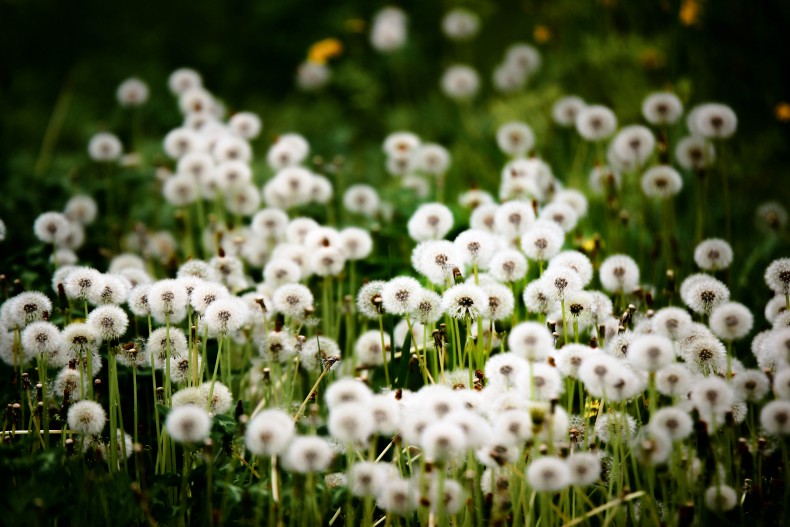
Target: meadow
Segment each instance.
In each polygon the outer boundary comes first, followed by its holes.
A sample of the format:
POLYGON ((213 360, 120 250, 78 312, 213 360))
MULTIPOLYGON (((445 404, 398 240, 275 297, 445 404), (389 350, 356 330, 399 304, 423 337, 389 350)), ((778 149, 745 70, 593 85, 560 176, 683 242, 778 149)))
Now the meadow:
POLYGON ((97 3, 83 18, 61 6, 33 3, 4 6, 6 62, 0 147, 4 159, 0 221, 0 402, 4 407, 0 465, 0 523, 7 525, 480 525, 780 525, 790 521, 790 195, 782 180, 789 164, 790 100, 782 76, 790 53, 777 44, 790 17, 783 6, 743 7, 740 2, 479 2, 460 4, 243 4, 225 19, 209 5, 163 7, 143 2, 118 19, 97 3), (36 20, 41 43, 24 32, 36 20), (56 45, 75 26, 77 38, 56 45))

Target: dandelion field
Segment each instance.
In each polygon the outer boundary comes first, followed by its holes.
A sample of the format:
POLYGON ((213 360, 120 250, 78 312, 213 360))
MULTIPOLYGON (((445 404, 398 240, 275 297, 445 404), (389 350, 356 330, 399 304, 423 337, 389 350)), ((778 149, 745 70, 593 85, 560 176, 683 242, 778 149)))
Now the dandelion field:
POLYGON ((2 525, 460 525, 784 525, 790 519, 790 194, 781 180, 788 165, 790 105, 781 73, 790 59, 785 49, 774 49, 790 16, 784 6, 762 6, 749 13, 733 2, 479 2, 458 3, 243 5, 225 19, 203 4, 182 15, 164 7, 134 52, 128 51, 150 7, 145 1, 125 19, 106 18, 101 7, 81 21, 61 7, 22 3, 3 7, 9 76, 4 82, 0 224, 0 519, 2 525), (85 28, 83 37, 42 54, 21 29, 39 19, 44 42, 56 42, 67 27, 85 28), (746 15, 763 30, 739 23, 746 15))

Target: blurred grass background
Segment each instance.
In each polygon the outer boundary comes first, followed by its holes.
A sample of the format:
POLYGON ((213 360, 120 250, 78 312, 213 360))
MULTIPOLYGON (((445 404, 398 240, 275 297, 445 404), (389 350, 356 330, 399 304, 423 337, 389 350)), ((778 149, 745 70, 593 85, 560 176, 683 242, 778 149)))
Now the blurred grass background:
POLYGON ((686 0, 639 1, 590 0, 399 2, 409 17, 409 41, 406 48, 391 55, 379 55, 369 45, 368 32, 371 15, 388 3, 357 0, 330 3, 299 0, 277 2, 237 1, 227 3, 141 0, 117 4, 88 0, 75 5, 54 1, 7 0, 0 3, 0 98, 0 156, 2 172, 0 214, 8 226, 8 240, 2 245, 5 267, 24 268, 27 249, 34 245, 31 224, 45 210, 59 210, 74 190, 96 191, 96 169, 87 160, 86 147, 89 137, 103 128, 119 135, 128 148, 131 137, 130 116, 115 101, 115 87, 132 74, 147 81, 152 97, 142 111, 146 163, 138 170, 121 174, 129 188, 127 208, 145 222, 158 214, 152 192, 154 166, 169 163, 161 151, 161 137, 182 121, 167 85, 167 75, 177 67, 190 66, 203 74, 205 86, 226 103, 230 114, 241 109, 257 112, 264 119, 264 132, 254 145, 260 183, 269 174, 263 161, 267 147, 283 132, 298 131, 310 140, 314 152, 328 159, 340 154, 347 159, 347 180, 377 183, 385 176, 380 144, 387 132, 409 128, 428 141, 443 143, 453 152, 452 187, 459 190, 475 183, 494 192, 503 160, 492 139, 497 125, 518 118, 534 126, 538 150, 563 180, 570 162, 567 146, 558 142, 550 125, 550 106, 560 95, 573 94, 614 108, 622 125, 642 121, 640 109, 643 96, 658 89, 676 90, 687 106, 713 100, 731 105, 740 117, 737 137, 727 145, 734 180, 736 239, 752 232, 754 207, 767 198, 790 204, 790 192, 784 182, 790 162, 790 115, 782 115, 782 102, 790 102, 790 46, 783 45, 790 30, 790 3, 686 0), (519 41, 535 44, 543 55, 543 66, 523 93, 502 97, 491 88, 491 73, 509 45, 519 41), (343 55, 331 61, 333 82, 322 92, 304 93, 295 89, 295 70, 315 41, 335 36, 345 45, 343 55), (437 87, 444 67, 457 62, 472 63, 480 72, 484 87, 469 107, 461 108, 441 95, 437 87), (470 43, 450 43, 439 30, 442 14, 461 5, 481 15, 481 33, 470 43))

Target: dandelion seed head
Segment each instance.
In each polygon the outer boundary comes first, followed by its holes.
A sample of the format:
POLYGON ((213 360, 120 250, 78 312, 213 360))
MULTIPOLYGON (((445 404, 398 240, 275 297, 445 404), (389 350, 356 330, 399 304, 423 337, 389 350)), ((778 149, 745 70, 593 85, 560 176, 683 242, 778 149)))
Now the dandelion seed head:
POLYGON ((58 373, 54 380, 52 387, 53 393, 59 398, 72 403, 78 401, 82 398, 82 393, 87 393, 87 379, 82 378, 78 369, 72 369, 65 365, 58 373), (82 382, 82 389, 79 387, 82 382))
POLYGON ((446 96, 452 99, 460 101, 467 100, 473 98, 479 90, 480 82, 479 76, 476 70, 469 65, 452 65, 444 71, 441 81, 441 89, 446 96))
POLYGON ((704 495, 706 508, 717 512, 728 511, 736 507, 738 503, 738 497, 734 489, 726 485, 715 485, 707 488, 704 495))
POLYGON ((531 204, 526 201, 513 200, 499 206, 495 212, 494 223, 497 234, 511 240, 521 237, 535 220, 535 214, 531 204))
POLYGON ((120 140, 113 134, 105 132, 101 132, 94 135, 90 140, 88 146, 88 154, 94 161, 103 162, 110 162, 119 160, 123 150, 120 140))
POLYGON ((165 422, 165 426, 169 435, 178 443, 197 444, 206 439, 209 435, 211 427, 211 418, 204 408, 193 405, 186 405, 171 409, 165 422))
POLYGON ((681 176, 675 169, 668 165, 657 165, 644 172, 641 179, 641 184, 643 192, 647 197, 652 198, 666 199, 673 197, 679 193, 683 186, 683 181, 681 176))
POLYGON ((96 332, 103 340, 108 341, 120 339, 125 334, 128 327, 128 317, 125 311, 121 308, 115 305, 104 305, 96 308, 90 312, 86 321, 96 332))
POLYGON ((403 10, 396 7, 385 7, 377 12, 373 18, 370 36, 371 45, 378 51, 382 53, 388 53, 400 48, 405 44, 407 36, 407 17, 403 10))
POLYGON ((520 157, 525 155, 533 148, 535 140, 534 134, 531 128, 526 123, 514 121, 503 124, 498 128, 496 136, 497 144, 503 153, 512 157, 520 157))
POLYGON ((362 215, 369 217, 373 217, 379 213, 381 201, 377 192, 372 186, 364 184, 356 184, 348 187, 343 196, 343 206, 350 212, 362 215))
POLYGON ((470 228, 473 229, 486 231, 491 233, 495 233, 495 215, 499 205, 495 204, 492 197, 492 202, 488 203, 483 203, 475 207, 470 217, 470 228))
POLYGON ((57 326, 47 321, 36 321, 27 325, 21 334, 21 341, 23 352, 28 360, 34 359, 35 357, 45 355, 47 359, 47 364, 51 366, 64 366, 67 361, 67 357, 65 351, 66 343, 57 326))
POLYGON ((790 294, 790 258, 781 258, 773 261, 768 267, 765 272, 765 279, 767 286, 777 294, 786 295, 790 294))
POLYGON ((106 413, 102 406, 98 403, 93 401, 86 400, 77 402, 70 407, 68 413, 67 418, 69 429, 86 436, 96 436, 100 434, 104 428, 106 421, 106 413))
POLYGON ((587 141, 599 141, 607 138, 613 134, 617 127, 617 118, 610 108, 600 105, 586 106, 579 111, 576 117, 575 124, 578 133, 587 141))
POLYGON ((678 96, 669 92, 655 92, 647 96, 644 100, 642 106, 642 114, 649 123, 655 125, 666 125, 673 124, 679 120, 683 112, 683 106, 678 96))
POLYGON ((418 496, 417 490, 413 487, 410 481, 402 479, 395 478, 389 480, 377 497, 376 506, 391 514, 406 516, 412 512, 417 508, 418 496))
POLYGON ((419 282, 414 278, 406 276, 401 276, 389 280, 383 287, 381 292, 382 302, 382 306, 387 313, 398 315, 406 315, 411 313, 415 310, 417 293, 421 288, 419 282))
POLYGON ((778 202, 771 201, 761 204, 756 211, 756 217, 758 225, 762 230, 775 231, 779 231, 784 228, 787 223, 788 215, 786 208, 778 202))
POLYGON ((228 123, 228 127, 236 134, 240 137, 246 140, 250 140, 255 139, 259 135, 263 125, 259 116, 251 112, 238 112, 231 117, 228 123))
POLYGON ((636 166, 643 166, 655 149, 656 140, 650 129, 641 125, 631 125, 622 128, 616 135, 612 143, 612 148, 615 155, 622 160, 636 166))
POLYGON ((504 249, 496 252, 489 263, 489 272, 493 278, 501 282, 515 282, 523 278, 526 274, 528 267, 527 261, 524 255, 519 251, 512 249, 504 249))
POLYGON ((742 304, 735 302, 726 302, 719 305, 711 311, 710 320, 710 326, 716 336, 725 340, 736 340, 744 337, 751 331, 753 324, 753 316, 750 310, 742 304))
POLYGON ((599 272, 599 276, 602 285, 605 290, 611 293, 629 293, 639 285, 640 275, 639 268, 635 261, 629 256, 622 254, 608 256, 602 263, 599 272))
POLYGON ((723 104, 715 103, 707 103, 696 107, 688 115, 688 124, 690 131, 706 138, 715 139, 726 139, 731 137, 735 132, 737 128, 738 120, 734 111, 729 107, 723 104))
POLYGON ((187 348, 188 344, 184 332, 180 328, 172 327, 168 328, 158 328, 151 332, 146 342, 145 350, 146 360, 151 361, 153 355, 153 365, 158 369, 163 369, 166 365, 167 358, 180 357, 187 354, 187 348))
POLYGON ((586 104, 580 97, 574 96, 566 96, 555 102, 552 108, 552 117, 555 122, 561 126, 566 127, 574 127, 577 117, 586 106, 586 104))
POLYGON ((45 212, 37 217, 33 227, 34 233, 39 240, 45 243, 54 244, 62 244, 71 232, 71 225, 65 214, 58 212, 45 212))
POLYGON ((568 467, 570 474, 570 483, 575 486, 585 487, 593 484, 599 480, 602 468, 599 455, 593 453, 583 452, 575 452, 566 458, 565 462, 568 467))
POLYGON ((179 323, 186 317, 188 298, 187 290, 184 284, 176 279, 166 279, 158 281, 151 285, 148 291, 148 302, 151 314, 158 323, 163 324, 169 320, 170 323, 179 323))
POLYGON ((577 272, 567 267, 557 266, 546 270, 541 277, 540 280, 544 282, 549 290, 557 301, 564 301, 567 295, 571 293, 580 291, 583 287, 581 278, 577 272))
POLYGON ((535 322, 522 322, 515 326, 511 331, 508 337, 508 347, 512 353, 528 360, 535 361, 541 361, 545 359, 553 348, 553 338, 547 328, 542 324, 535 322))
POLYGON ((309 288, 301 284, 294 283, 282 285, 276 289, 272 298, 275 309, 279 312, 288 317, 299 319, 305 318, 305 310, 313 305, 314 301, 313 295, 309 288))
POLYGON ((547 261, 556 255, 560 250, 565 240, 565 232, 561 226, 553 221, 549 220, 539 219, 530 226, 521 238, 521 246, 522 250, 527 257, 536 261, 547 261))
POLYGON ((437 203, 422 204, 410 218, 407 224, 408 233, 411 238, 417 241, 435 240, 442 239, 449 231, 453 225, 453 215, 449 208, 444 205, 437 203))
POLYGON ((552 456, 544 456, 529 463, 526 474, 529 485, 535 490, 539 492, 556 492, 564 489, 572 482, 570 469, 564 461, 560 458, 552 456))
POLYGON ((655 334, 649 334, 636 337, 629 347, 628 360, 637 368, 641 370, 654 372, 663 368, 671 364, 675 359, 675 353, 673 344, 671 340, 663 335, 655 334))

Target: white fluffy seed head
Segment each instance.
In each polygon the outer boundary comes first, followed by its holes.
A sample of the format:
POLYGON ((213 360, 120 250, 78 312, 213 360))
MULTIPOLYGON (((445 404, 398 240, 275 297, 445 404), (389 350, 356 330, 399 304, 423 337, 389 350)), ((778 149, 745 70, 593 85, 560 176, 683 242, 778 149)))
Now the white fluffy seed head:
POLYGON ((727 302, 730 297, 730 291, 724 283, 712 277, 701 277, 690 284, 687 290, 682 292, 687 293, 683 299, 686 304, 695 312, 701 314, 710 314, 717 307, 727 302))
POLYGON ((117 161, 121 156, 123 149, 121 142, 115 135, 105 132, 101 132, 94 135, 90 140, 88 146, 88 154, 94 161, 103 162, 108 162, 117 161))
POLYGON ((364 403, 349 403, 333 408, 330 412, 328 423, 328 428, 331 435, 336 439, 344 443, 360 447, 366 445, 370 437, 374 431, 374 420, 371 414, 368 406, 364 403))
POLYGON ((738 122, 737 117, 733 110, 728 106, 718 103, 707 103, 698 106, 689 113, 688 120, 688 125, 691 132, 710 139, 726 139, 734 135, 738 122))
POLYGON ((539 280, 534 280, 524 289, 523 296, 523 300, 526 307, 529 312, 547 314, 553 311, 557 306, 557 301, 552 290, 546 282, 539 280))
POLYGON ((656 125, 663 125, 674 124, 682 116, 683 110, 683 106, 677 95, 669 92, 656 92, 647 96, 644 100, 642 106, 642 114, 649 123, 656 125))
POLYGON ((480 20, 477 14, 465 8, 454 8, 446 13, 442 19, 442 31, 450 40, 461 41, 469 40, 475 37, 479 29, 480 20))
POLYGON ((189 89, 200 87, 202 86, 202 79, 199 73, 192 69, 186 68, 179 68, 171 73, 168 80, 168 85, 170 89, 174 94, 178 95, 189 89))
POLYGON ((587 452, 576 452, 567 457, 565 461, 568 467, 570 474, 570 481, 573 486, 588 486, 593 484, 599 480, 602 468, 600 456, 598 454, 587 452))
POLYGON ((262 128, 262 122, 259 116, 251 112, 238 112, 231 117, 228 123, 229 128, 236 134, 244 139, 249 140, 256 138, 259 134, 262 128))
POLYGON ((679 141, 675 149, 675 157, 679 165, 686 170, 693 171, 700 171, 711 165, 715 159, 715 150, 713 145, 704 138, 695 136, 691 136, 683 138, 679 141))
POLYGON ((327 390, 326 395, 326 402, 329 409, 333 411, 345 405, 364 405, 369 401, 372 395, 370 388, 362 382, 353 378, 343 378, 332 383, 327 390))
POLYGON ((67 418, 70 429, 86 436, 95 436, 100 434, 104 428, 106 421, 106 413, 102 406, 97 402, 85 400, 75 403, 69 409, 67 418))
POLYGON ((535 140, 534 134, 531 128, 526 123, 514 121, 503 124, 498 128, 496 136, 497 144, 502 152, 512 157, 519 157, 523 156, 533 148, 535 140))
POLYGON ((420 291, 421 287, 417 280, 411 277, 405 276, 401 276, 389 280, 383 287, 381 293, 382 303, 384 310, 388 313, 398 315, 404 315, 412 313, 416 306, 417 293, 420 291))
POLYGON ((691 328, 692 321, 691 317, 685 309, 674 307, 665 307, 657 311, 652 318, 652 327, 655 332, 676 341, 684 337, 691 328))
POLYGON ((45 212, 37 217, 33 226, 34 233, 39 240, 45 243, 54 244, 59 244, 65 241, 71 231, 70 223, 67 217, 63 214, 59 212, 45 212))
POLYGON ((163 324, 169 320, 170 323, 180 323, 186 316, 187 310, 188 296, 186 288, 184 284, 176 279, 166 279, 153 283, 148 291, 148 300, 151 314, 158 323, 163 324))
POLYGON ((494 217, 494 221, 496 232, 508 240, 514 240, 522 236, 532 224, 535 220, 535 212, 530 202, 517 200, 513 200, 500 205, 496 210, 494 217))
POLYGON ((480 287, 473 284, 468 284, 464 283, 455 285, 446 290, 442 297, 442 311, 454 318, 463 320, 467 318, 475 320, 482 316, 486 308, 488 301, 488 297, 480 287))
POLYGON ((420 436, 419 443, 425 454, 427 460, 434 462, 441 462, 446 461, 463 452, 466 447, 465 435, 459 426, 444 422, 437 422, 427 426, 420 436))
POLYGON ((690 392, 690 398, 695 407, 702 413, 708 415, 712 413, 720 414, 730 410, 735 401, 735 395, 730 385, 725 381, 717 377, 708 377, 695 383, 690 392))
POLYGON ((209 436, 211 428, 211 418, 204 408, 193 405, 186 405, 172 409, 167 418, 165 424, 168 433, 177 443, 197 444, 203 441, 209 436))
POLYGON ((428 203, 420 206, 414 213, 409 220, 407 224, 408 233, 411 238, 417 241, 421 241, 442 239, 449 232, 453 225, 453 215, 449 208, 444 205, 437 203, 428 203))
POLYGON ((658 430, 670 437, 673 441, 682 440, 689 436, 693 431, 693 422, 687 411, 677 407, 664 407, 656 411, 650 418, 648 426, 651 430, 658 430))
POLYGON ((535 322, 522 322, 515 326, 511 331, 508 337, 508 347, 512 353, 531 361, 543 361, 554 347, 553 338, 547 328, 542 324, 535 322))
POLYGON ((376 506, 392 514, 396 514, 402 516, 406 516, 416 509, 418 501, 418 492, 409 480, 399 479, 390 479, 377 497, 376 506))
POLYGON ((612 110, 602 105, 585 106, 577 115, 575 123, 577 131, 586 141, 599 141, 607 138, 613 134, 617 127, 617 118, 612 110))
POLYGON ((125 311, 120 307, 113 305, 104 305, 96 308, 90 312, 86 321, 100 336, 104 341, 110 341, 119 339, 125 334, 128 327, 128 317, 125 311))
POLYGON ((65 341, 58 328, 50 322, 46 321, 38 321, 30 324, 22 331, 21 338, 22 349, 27 359, 32 359, 38 356, 46 355, 49 366, 64 366, 67 359, 65 352, 65 341))
POLYGON ((790 401, 784 400, 776 400, 768 403, 763 407, 760 413, 760 423, 765 431, 771 435, 790 435, 790 401))
POLYGON ((321 437, 315 436, 296 436, 291 442, 283 460, 286 468, 295 472, 304 474, 305 473, 322 472, 327 470, 334 456, 332 448, 328 441, 321 437))
POLYGON ((229 295, 216 300, 206 307, 203 315, 203 319, 208 328, 209 335, 225 335, 236 331, 249 321, 250 311, 246 303, 241 298, 229 295))
POLYGON ((629 347, 628 360, 637 368, 645 371, 654 372, 663 368, 671 364, 675 359, 675 353, 673 344, 671 340, 664 336, 656 334, 647 334, 636 337, 629 347))
POLYGON ((301 319, 305 317, 305 311, 313 305, 314 300, 313 295, 309 288, 301 284, 285 284, 276 289, 272 298, 276 310, 286 316, 297 319, 301 319))
POLYGON ((694 253, 694 260, 698 267, 706 271, 714 271, 727 269, 733 261, 733 252, 731 246, 726 240, 714 238, 710 238, 702 241, 696 247, 694 253))
POLYGON ((671 397, 686 396, 690 390, 694 377, 690 370, 684 365, 680 363, 673 363, 659 370, 656 374, 656 386, 659 393, 671 397))
POLYGON ((556 266, 546 270, 543 274, 540 279, 545 285, 548 290, 557 301, 564 301, 568 294, 582 290, 583 286, 581 278, 578 273, 568 267, 556 266))
POLYGON ((736 394, 736 398, 741 401, 758 402, 767 394, 770 389, 770 382, 767 376, 761 370, 755 369, 747 369, 736 373, 732 379, 731 383, 736 394))
POLYGON ((723 512, 728 511, 736 507, 738 503, 738 497, 736 491, 732 488, 726 485, 720 484, 722 485, 715 485, 707 488, 704 495, 706 508, 716 512, 723 512))
POLYGON ((173 358, 186 355, 188 343, 185 334, 180 328, 171 327, 169 328, 159 328, 153 331, 149 336, 147 340, 145 350, 146 360, 159 369, 165 368, 167 357, 173 358))
POLYGON ((340 231, 341 243, 341 249, 346 259, 351 260, 361 260, 367 258, 373 250, 373 241, 370 233, 366 230, 354 227, 349 227, 340 231))
POLYGON ((641 184, 643 192, 647 197, 652 198, 666 199, 673 197, 679 193, 683 186, 683 181, 681 176, 675 169, 668 165, 657 165, 644 172, 641 179, 641 184))
POLYGON ((526 274, 528 266, 527 260, 521 252, 513 249, 504 249, 496 252, 489 263, 489 273, 495 279, 501 282, 514 282, 523 278, 526 274))
POLYGON ((132 77, 125 80, 118 86, 116 93, 116 97, 121 106, 128 107, 137 107, 141 106, 147 102, 149 94, 149 89, 147 84, 139 78, 132 77))
POLYGON ((481 287, 488 300, 487 305, 484 306, 483 313, 483 317, 488 320, 495 320, 493 321, 503 320, 511 316, 515 305, 515 299, 512 290, 508 287, 496 282, 482 284, 481 287))
POLYGON ((533 461, 528 465, 526 474, 529 485, 535 490, 539 492, 556 492, 562 490, 571 483, 571 473, 566 463, 560 458, 552 456, 544 456, 533 461))
POLYGON ((521 246, 522 250, 527 257, 536 261, 546 261, 552 258, 560 251, 565 240, 565 233, 561 226, 552 221, 541 219, 532 224, 521 237, 521 246))
POLYGON ((612 148, 615 155, 625 162, 632 164, 638 167, 643 166, 654 151, 656 142, 653 134, 648 127, 640 125, 630 125, 622 128, 615 137, 612 143, 612 148))
POLYGON ((773 261, 766 270, 765 275, 766 284, 777 294, 786 295, 790 294, 790 258, 781 258, 773 261))
POLYGON ((576 96, 566 96, 556 101, 552 108, 552 117, 555 122, 561 126, 566 127, 573 127, 578 116, 586 106, 584 100, 576 96))
POLYGON ((380 199, 377 192, 372 186, 365 184, 355 184, 347 188, 343 196, 343 206, 350 212, 363 215, 369 217, 373 217, 379 212, 380 206, 380 199))
POLYGON ((611 293, 630 293, 639 285, 640 275, 639 268, 635 261, 630 256, 622 254, 608 256, 601 265, 599 272, 599 276, 602 285, 605 290, 611 293))
POLYGON ((724 340, 736 340, 744 337, 751 331, 753 324, 753 316, 750 310, 742 304, 735 302, 726 302, 719 305, 711 311, 710 318, 710 326, 715 335, 724 340))
POLYGON ((480 83, 479 75, 475 69, 466 65, 454 65, 446 69, 441 80, 441 87, 444 94, 449 98, 460 101, 473 98, 479 89, 480 83))

